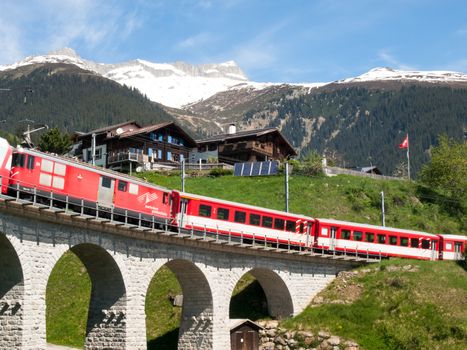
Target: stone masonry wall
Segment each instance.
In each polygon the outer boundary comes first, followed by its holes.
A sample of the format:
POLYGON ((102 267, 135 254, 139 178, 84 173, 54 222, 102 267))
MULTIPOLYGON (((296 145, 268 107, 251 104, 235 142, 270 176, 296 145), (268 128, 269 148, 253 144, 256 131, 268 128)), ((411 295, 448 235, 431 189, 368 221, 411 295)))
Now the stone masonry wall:
MULTIPOLYGON (((3 296, 13 294, 20 296, 15 288, 24 289, 22 313, 22 327, 9 327, 0 316, 0 330, 2 335, 8 330, 8 339, 0 338, 0 349, 9 349, 7 342, 22 343, 14 348, 25 350, 44 350, 46 345, 45 314, 45 291, 49 275, 59 258, 70 249, 80 257, 89 271, 93 285, 86 349, 117 349, 146 350, 145 299, 150 281, 162 266, 167 265, 179 279, 184 296, 178 349, 207 349, 224 350, 230 348, 229 317, 229 305, 235 286, 245 273, 250 271, 257 276, 266 294, 271 313, 280 318, 298 314, 322 288, 326 286, 338 272, 351 266, 322 259, 297 261, 280 258, 277 254, 272 257, 206 249, 202 247, 185 246, 182 239, 179 244, 171 244, 122 236, 89 228, 85 220, 79 225, 65 225, 11 214, 0 210, 0 257, 13 248, 18 256, 16 274, 22 269, 24 282, 13 285, 0 280, 0 290, 8 290, 3 296)), ((1 260, 1 267, 12 265, 1 260)), ((9 260, 14 261, 14 254, 9 253, 9 260)), ((21 317, 17 316, 19 326, 21 317)))

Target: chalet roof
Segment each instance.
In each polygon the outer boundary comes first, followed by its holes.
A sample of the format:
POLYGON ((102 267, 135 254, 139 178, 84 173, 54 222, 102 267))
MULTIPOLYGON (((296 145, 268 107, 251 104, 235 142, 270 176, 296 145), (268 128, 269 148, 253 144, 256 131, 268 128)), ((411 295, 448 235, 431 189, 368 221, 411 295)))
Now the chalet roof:
POLYGON ((188 147, 196 147, 196 141, 179 126, 174 122, 166 122, 162 123, 151 125, 130 131, 127 131, 117 136, 117 137, 121 138, 125 138, 130 137, 137 135, 144 134, 159 130, 170 126, 176 129, 189 143, 188 147))
POLYGON ((371 172, 377 173, 381 173, 381 171, 375 166, 368 166, 370 167, 365 167, 357 168, 357 170, 358 170, 365 173, 373 173, 371 172))
POLYGON ((213 143, 222 143, 228 141, 232 141, 247 138, 256 137, 256 138, 267 134, 276 133, 279 138, 286 144, 289 149, 289 152, 295 155, 297 154, 294 148, 276 127, 271 127, 267 128, 254 130, 241 131, 233 134, 220 134, 216 135, 200 140, 196 141, 199 145, 213 143))
POLYGON ((96 129, 86 133, 82 133, 79 135, 78 135, 81 139, 81 137, 85 137, 93 134, 94 133, 100 133, 115 129, 121 127, 131 124, 135 124, 138 128, 142 127, 134 120, 130 121, 128 121, 121 123, 96 129))

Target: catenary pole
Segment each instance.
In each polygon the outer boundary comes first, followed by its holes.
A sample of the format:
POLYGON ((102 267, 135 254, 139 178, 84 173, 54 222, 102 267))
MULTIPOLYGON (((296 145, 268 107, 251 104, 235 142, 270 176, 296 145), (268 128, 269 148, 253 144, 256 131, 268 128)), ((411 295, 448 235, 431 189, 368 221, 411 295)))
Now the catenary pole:
POLYGON ((285 212, 289 212, 289 177, 289 166, 288 162, 285 162, 285 212))

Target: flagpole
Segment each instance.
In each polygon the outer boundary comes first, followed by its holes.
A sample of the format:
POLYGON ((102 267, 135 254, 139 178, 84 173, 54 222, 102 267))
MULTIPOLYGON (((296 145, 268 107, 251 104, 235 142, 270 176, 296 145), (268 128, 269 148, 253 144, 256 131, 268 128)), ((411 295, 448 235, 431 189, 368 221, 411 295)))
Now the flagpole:
POLYGON ((407 132, 407 165, 408 177, 409 181, 411 180, 410 167, 410 153, 409 149, 410 149, 409 135, 407 132))

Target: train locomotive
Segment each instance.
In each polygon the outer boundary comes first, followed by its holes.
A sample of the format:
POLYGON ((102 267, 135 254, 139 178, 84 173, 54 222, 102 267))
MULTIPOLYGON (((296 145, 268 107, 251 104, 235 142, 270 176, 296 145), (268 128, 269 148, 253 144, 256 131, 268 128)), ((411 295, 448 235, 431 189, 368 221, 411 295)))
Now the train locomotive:
POLYGON ((28 199, 38 200, 56 206, 65 206, 69 209, 122 221, 136 222, 168 229, 203 232, 218 235, 227 235, 246 244, 259 242, 273 247, 313 251, 325 254, 347 254, 359 256, 399 257, 432 260, 458 260, 463 258, 467 245, 467 237, 459 235, 437 234, 335 220, 315 218, 173 190, 152 184, 136 178, 68 158, 21 147, 11 147, 6 140, 0 138, 0 184, 2 193, 28 199))

